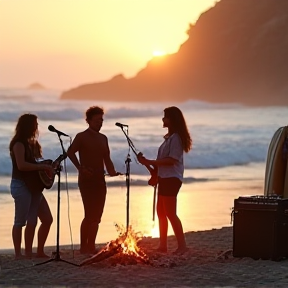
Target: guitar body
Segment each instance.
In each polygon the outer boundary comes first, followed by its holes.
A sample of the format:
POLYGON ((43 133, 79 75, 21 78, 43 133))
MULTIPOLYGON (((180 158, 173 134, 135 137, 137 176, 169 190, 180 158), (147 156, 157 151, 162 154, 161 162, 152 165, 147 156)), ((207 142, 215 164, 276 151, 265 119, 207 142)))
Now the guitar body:
MULTIPOLYGON (((144 165, 150 173, 151 177, 148 181, 148 184, 151 186, 155 187, 158 183, 158 170, 156 166, 150 165, 144 165)), ((141 152, 137 154, 135 153, 137 157, 139 156, 143 156, 143 154, 141 152)))
POLYGON ((148 184, 151 186, 155 187, 158 183, 158 174, 157 167, 153 166, 154 167, 150 166, 146 166, 145 164, 145 166, 148 170, 150 173, 151 177, 148 181, 148 184))
MULTIPOLYGON (((39 173, 40 178, 43 184, 46 189, 50 189, 53 185, 56 173, 56 172, 52 174, 50 173, 46 170, 40 170, 39 173)), ((46 159, 48 160, 44 160, 37 163, 39 164, 43 164, 52 165, 53 163, 54 162, 50 159, 46 159)))
POLYGON ((44 160, 37 163, 39 164, 43 164, 52 165, 53 169, 54 167, 54 171, 55 172, 51 173, 49 171, 43 170, 38 170, 40 178, 43 184, 46 189, 50 189, 53 185, 55 179, 56 171, 62 160, 64 160, 67 156, 66 154, 62 154, 54 161, 53 161, 50 159, 44 160))

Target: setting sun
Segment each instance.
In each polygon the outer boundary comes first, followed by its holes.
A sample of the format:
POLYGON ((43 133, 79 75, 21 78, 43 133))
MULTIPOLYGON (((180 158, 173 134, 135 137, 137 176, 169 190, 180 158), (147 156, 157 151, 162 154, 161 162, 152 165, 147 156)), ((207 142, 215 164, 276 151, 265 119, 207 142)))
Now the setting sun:
POLYGON ((153 56, 156 57, 163 56, 167 54, 166 52, 160 50, 157 50, 153 51, 153 56))
POLYGON ((91 82, 105 81, 120 73, 127 78, 132 77, 154 57, 159 57, 178 52, 180 46, 187 40, 188 36, 186 32, 189 27, 189 23, 195 23, 201 14, 215 4, 215 0, 156 0, 141 0, 137 1, 123 0, 108 0, 104 1, 76 0, 63 1, 51 0, 0 1, 0 27, 1 43, 0 64, 1 70, 0 87, 24 87, 36 81, 49 88, 65 89, 91 82), (21 51, 17 48, 21 46, 21 51))

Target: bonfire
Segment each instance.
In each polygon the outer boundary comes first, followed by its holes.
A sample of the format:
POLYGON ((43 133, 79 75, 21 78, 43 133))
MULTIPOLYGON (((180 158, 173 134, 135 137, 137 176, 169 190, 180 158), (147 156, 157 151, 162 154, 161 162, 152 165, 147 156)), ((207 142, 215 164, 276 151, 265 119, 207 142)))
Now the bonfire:
POLYGON ((134 258, 137 262, 141 262, 149 265, 149 258, 141 248, 137 244, 142 238, 142 234, 138 232, 133 231, 132 226, 129 226, 128 229, 125 228, 121 225, 115 224, 115 226, 119 235, 116 240, 112 240, 96 254, 80 263, 80 266, 86 265, 101 261, 113 256, 117 254, 126 257, 130 257, 134 258))

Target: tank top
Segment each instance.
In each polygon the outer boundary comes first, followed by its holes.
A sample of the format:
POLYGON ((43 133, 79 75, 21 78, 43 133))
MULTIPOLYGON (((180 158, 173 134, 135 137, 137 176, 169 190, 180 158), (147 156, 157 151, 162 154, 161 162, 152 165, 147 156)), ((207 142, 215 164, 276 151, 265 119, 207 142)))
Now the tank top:
MULTIPOLYGON (((40 193, 44 190, 44 186, 37 170, 31 171, 23 171, 19 170, 16 161, 13 151, 11 151, 10 154, 12 162, 12 178, 21 180, 24 182, 28 189, 32 194, 36 193, 40 193)), ((23 144, 25 149, 25 161, 31 163, 35 164, 37 163, 30 148, 30 147, 27 142, 21 141, 16 141, 23 144)))

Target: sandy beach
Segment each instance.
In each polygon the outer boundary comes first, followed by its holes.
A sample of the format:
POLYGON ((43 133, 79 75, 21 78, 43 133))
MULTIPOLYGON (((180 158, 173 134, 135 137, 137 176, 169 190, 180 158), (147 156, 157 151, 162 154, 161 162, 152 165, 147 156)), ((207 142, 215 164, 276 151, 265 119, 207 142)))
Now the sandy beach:
MULTIPOLYGON (((65 215, 66 204, 63 198, 61 219, 65 220, 61 227, 60 248, 60 258, 76 264, 72 265, 63 261, 56 260, 40 265, 34 264, 43 263, 46 259, 32 259, 14 260, 10 231, 11 223, 1 224, 2 246, 0 253, 1 266, 0 287, 152 287, 288 287, 288 278, 285 273, 288 269, 288 261, 254 260, 250 258, 236 258, 232 257, 233 239, 233 225, 231 225, 231 207, 233 207, 233 200, 241 195, 260 195, 263 189, 263 181, 260 176, 256 174, 255 179, 248 181, 250 171, 262 171, 252 166, 244 169, 240 166, 236 171, 243 179, 236 181, 231 181, 229 177, 234 170, 227 168, 216 171, 224 179, 217 181, 184 184, 179 197, 179 214, 186 232, 185 237, 190 250, 182 255, 176 255, 172 253, 177 247, 175 236, 169 236, 168 254, 159 253, 155 251, 158 246, 158 238, 144 237, 138 244, 142 251, 147 254, 149 259, 148 263, 118 253, 101 261, 83 266, 78 266, 90 255, 80 255, 79 250, 79 245, 69 245, 69 232, 65 215)), ((107 198, 107 208, 104 215, 97 243, 97 249, 104 248, 109 240, 114 240, 118 237, 115 228, 110 222, 116 219, 120 220, 121 214, 123 219, 120 223, 125 223, 125 189, 121 192, 123 203, 119 206, 119 192, 112 193, 114 188, 109 188, 111 198, 107 198), (104 237, 110 236, 108 240, 99 240, 104 237), (114 214, 110 212, 112 207, 118 207, 113 210, 114 214), (108 231, 111 225, 114 233, 108 231)), ((151 198, 147 188, 133 187, 131 195, 131 225, 139 231, 144 231, 141 219, 148 219, 150 224, 151 198), (140 202, 144 209, 133 209, 140 206, 140 202), (145 202, 143 197, 150 200, 145 202)), ((71 211, 75 243, 79 243, 77 233, 82 211, 81 201, 77 201, 78 193, 71 193, 71 211)), ((55 235, 56 215, 54 215, 55 222, 45 252, 53 259, 53 254, 56 250, 55 235)), ((5 217, 1 223, 13 221, 11 204, 3 204, 5 217)), ((55 211, 55 192, 46 195, 53 211, 55 211)), ((2 194, 2 203, 11 202, 7 195, 2 194)), ((207 171, 214 178, 216 170, 207 171)))
MULTIPOLYGON (((164 254, 155 251, 158 244, 158 238, 143 238, 139 243, 139 247, 149 256, 149 263, 144 263, 140 261, 125 260, 125 256, 118 253, 99 262, 83 266, 75 266, 60 260, 38 265, 34 264, 43 263, 44 259, 34 259, 14 260, 13 250, 1 250, 0 254, 1 264, 0 287, 77 287, 288 287, 288 260, 283 260, 278 262, 269 260, 254 260, 250 258, 233 258, 232 253, 233 227, 222 227, 224 228, 197 232, 191 232, 185 233, 190 250, 182 255, 174 255, 173 251, 177 248, 175 236, 169 236, 168 253, 164 254)), ((60 258, 78 265, 89 256, 80 255, 76 245, 73 250, 68 246, 60 246, 60 258)), ((56 247, 47 247, 46 252, 51 255, 56 247)), ((99 244, 97 248, 102 248, 106 245, 99 244)))

